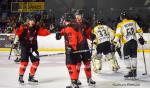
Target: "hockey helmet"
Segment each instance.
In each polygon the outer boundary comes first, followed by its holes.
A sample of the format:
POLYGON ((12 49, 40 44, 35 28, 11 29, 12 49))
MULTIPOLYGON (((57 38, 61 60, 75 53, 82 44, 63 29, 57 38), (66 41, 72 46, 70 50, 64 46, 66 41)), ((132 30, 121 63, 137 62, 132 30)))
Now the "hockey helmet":
POLYGON ((122 20, 126 18, 128 18, 127 12, 123 11, 122 11, 120 15, 120 20, 122 20))
POLYGON ((73 14, 71 13, 65 13, 64 20, 67 21, 73 21, 75 18, 73 14))
POLYGON ((102 19, 97 19, 96 21, 96 25, 101 25, 105 24, 104 20, 102 19))

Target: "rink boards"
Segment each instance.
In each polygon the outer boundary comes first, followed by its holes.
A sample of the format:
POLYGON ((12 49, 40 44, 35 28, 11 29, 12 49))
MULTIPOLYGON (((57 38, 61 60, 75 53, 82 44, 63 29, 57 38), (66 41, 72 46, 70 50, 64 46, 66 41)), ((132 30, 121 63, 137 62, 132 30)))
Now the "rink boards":
MULTIPOLYGON (((64 40, 63 36, 61 40, 56 40, 55 38, 55 34, 52 34, 45 37, 41 36, 38 36, 38 43, 39 51, 62 51, 66 50, 63 48, 65 47, 64 44, 64 40)), ((12 34, 0 34, 0 51, 10 51, 11 43, 12 40, 14 35, 12 34)), ((143 49, 141 45, 138 46, 138 51, 142 51, 144 49, 145 52, 150 52, 150 34, 148 33, 144 33, 143 36, 145 40, 146 41, 147 41, 145 45, 144 44, 143 49)))

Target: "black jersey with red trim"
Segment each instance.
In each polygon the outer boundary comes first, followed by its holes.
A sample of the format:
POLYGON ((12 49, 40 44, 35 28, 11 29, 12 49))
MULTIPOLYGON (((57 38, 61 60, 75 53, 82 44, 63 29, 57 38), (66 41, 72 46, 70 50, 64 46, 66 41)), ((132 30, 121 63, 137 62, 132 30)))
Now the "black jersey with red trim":
POLYGON ((36 25, 32 27, 30 27, 26 25, 21 25, 17 32, 16 33, 16 34, 19 38, 19 40, 21 44, 26 46, 29 45, 37 45, 37 35, 42 36, 46 36, 50 34, 50 33, 47 29, 41 28, 40 28, 37 26, 36 25))

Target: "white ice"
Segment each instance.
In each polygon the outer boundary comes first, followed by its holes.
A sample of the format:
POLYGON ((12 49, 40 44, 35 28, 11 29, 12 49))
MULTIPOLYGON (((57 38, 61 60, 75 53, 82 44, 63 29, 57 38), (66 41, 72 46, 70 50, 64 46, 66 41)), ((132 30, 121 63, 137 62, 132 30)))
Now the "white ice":
MULTIPOLYGON (((29 84, 27 80, 28 80, 29 67, 31 66, 31 62, 27 68, 24 78, 25 82, 25 85, 20 85, 18 82, 18 72, 19 64, 14 63, 14 61, 12 61, 16 58, 13 56, 12 55, 11 60, 8 60, 8 58, 9 52, 0 52, 0 88, 65 88, 67 84, 68 86, 70 83, 69 75, 65 65, 65 56, 63 55, 57 56, 43 57, 39 60, 41 60, 40 65, 37 71, 36 76, 35 78, 39 80, 39 81, 38 85, 33 85, 29 84)), ((119 64, 121 68, 117 73, 112 72, 110 68, 109 67, 108 63, 104 62, 102 70, 100 74, 97 74, 93 73, 93 81, 94 79, 97 83, 95 88, 150 88, 150 53, 146 53, 145 52, 147 65, 148 75, 144 76, 141 74, 145 72, 144 68, 143 59, 142 53, 138 53, 138 79, 140 80, 125 80, 123 77, 123 76, 126 72, 126 67, 125 69, 124 61, 119 59, 117 55, 117 57, 119 64)), ((84 67, 82 64, 80 76, 80 80, 82 83, 82 84, 81 88, 89 88, 87 84, 86 79, 84 72, 84 67)), ((44 54, 49 53, 51 52, 40 52, 40 54, 44 54)))

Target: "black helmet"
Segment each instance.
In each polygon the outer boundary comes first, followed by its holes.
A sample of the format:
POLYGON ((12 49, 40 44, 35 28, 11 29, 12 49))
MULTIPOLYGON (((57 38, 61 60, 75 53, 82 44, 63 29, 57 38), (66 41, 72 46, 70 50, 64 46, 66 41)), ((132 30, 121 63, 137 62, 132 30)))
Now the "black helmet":
POLYGON ((122 12, 121 12, 120 16, 120 20, 122 20, 126 18, 128 18, 128 16, 126 12, 124 11, 122 12))
POLYGON ((37 20, 39 22, 41 19, 41 15, 39 14, 35 14, 34 18, 36 22, 37 20))
POLYGON ((105 24, 104 20, 102 19, 97 19, 96 21, 96 25, 101 25, 105 24))
POLYGON ((65 13, 64 19, 66 20, 64 21, 71 21, 75 19, 74 15, 70 13, 65 13))
POLYGON ((26 17, 26 19, 35 21, 35 17, 31 14, 28 14, 26 17))

